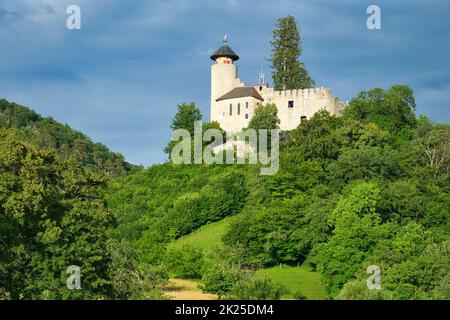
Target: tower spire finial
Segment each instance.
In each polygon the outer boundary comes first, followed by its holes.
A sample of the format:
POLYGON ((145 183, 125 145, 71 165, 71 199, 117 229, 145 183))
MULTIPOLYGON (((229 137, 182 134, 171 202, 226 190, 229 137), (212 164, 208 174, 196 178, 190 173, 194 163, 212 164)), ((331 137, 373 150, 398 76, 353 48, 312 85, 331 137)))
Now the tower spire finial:
POLYGON ((227 44, 228 40, 227 34, 224 34, 223 43, 226 44, 227 44))

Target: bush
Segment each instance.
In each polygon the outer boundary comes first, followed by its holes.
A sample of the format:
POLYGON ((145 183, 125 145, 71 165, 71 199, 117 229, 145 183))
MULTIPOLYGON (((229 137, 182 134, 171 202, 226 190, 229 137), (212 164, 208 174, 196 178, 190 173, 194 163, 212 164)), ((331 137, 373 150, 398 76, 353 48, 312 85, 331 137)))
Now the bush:
POLYGON ((203 261, 203 255, 202 251, 194 247, 188 245, 184 245, 181 249, 171 249, 167 251, 164 257, 164 264, 170 271, 172 276, 176 278, 197 279, 201 278, 202 273, 203 261))
POLYGON ((220 296, 223 296, 231 291, 236 282, 240 281, 242 278, 242 273, 238 269, 228 268, 218 265, 211 265, 204 271, 201 283, 201 288, 204 292, 216 294, 220 296))
POLYGON ((337 296, 336 299, 339 300, 383 300, 390 299, 391 297, 390 293, 385 291, 381 289, 377 289, 369 290, 365 281, 363 280, 355 280, 349 282, 345 284, 343 288, 337 296))
POLYGON ((307 298, 302 292, 296 291, 298 292, 293 293, 292 297, 294 298, 292 299, 299 300, 306 300, 307 298))
POLYGON ((231 294, 232 297, 237 299, 244 300, 279 300, 286 291, 284 287, 278 284, 267 278, 260 279, 253 279, 241 281, 236 284, 233 288, 231 294))

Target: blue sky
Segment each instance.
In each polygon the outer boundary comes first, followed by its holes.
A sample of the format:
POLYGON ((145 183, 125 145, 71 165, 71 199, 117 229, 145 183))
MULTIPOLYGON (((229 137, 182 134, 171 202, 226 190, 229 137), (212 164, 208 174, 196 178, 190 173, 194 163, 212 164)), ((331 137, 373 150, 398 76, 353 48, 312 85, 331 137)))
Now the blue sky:
POLYGON ((423 113, 435 121, 450 121, 450 31, 449 22, 450 2, 445 0, 411 1, 392 1, 261 0, 255 1, 245 0, 141 0, 0 0, 0 97, 26 105, 45 116, 50 116, 85 133, 95 141, 104 143, 114 151, 122 153, 132 163, 147 165, 162 161, 166 158, 162 150, 170 137, 170 122, 178 103, 195 101, 202 111, 205 121, 209 120, 210 64, 209 55, 220 46, 224 33, 228 34, 229 44, 242 58, 237 62, 240 76, 246 83, 257 83, 260 67, 270 74, 266 58, 270 55, 269 43, 274 22, 278 18, 289 14, 295 16, 302 30, 304 52, 302 58, 318 86, 329 87, 339 99, 349 100, 360 91, 379 86, 385 88, 394 83, 408 84, 414 89, 419 113, 423 113), (82 29, 70 31, 66 27, 66 8, 72 4, 80 5, 82 13, 82 29), (382 13, 382 30, 371 30, 366 29, 366 10, 369 4, 379 5, 382 13))

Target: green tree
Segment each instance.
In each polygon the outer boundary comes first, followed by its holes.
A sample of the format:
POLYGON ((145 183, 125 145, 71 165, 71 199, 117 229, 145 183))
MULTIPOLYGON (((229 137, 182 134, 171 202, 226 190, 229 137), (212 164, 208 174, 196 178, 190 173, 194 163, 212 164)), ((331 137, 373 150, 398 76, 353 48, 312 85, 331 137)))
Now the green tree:
POLYGON ((270 59, 272 71, 272 78, 274 82, 275 90, 285 90, 302 89, 314 87, 315 83, 309 75, 303 62, 298 60, 302 52, 300 32, 297 26, 296 19, 292 16, 288 16, 283 18, 278 19, 275 25, 275 30, 272 30, 273 38, 270 43, 272 48, 272 54, 270 59))
POLYGON ((415 256, 410 259, 400 263, 396 264, 389 269, 383 283, 387 289, 392 291, 396 299, 427 299, 431 298, 444 299, 450 299, 450 294, 448 280, 450 272, 450 241, 447 240, 441 243, 430 245, 420 252, 420 256, 415 256))
POLYGON ((439 173, 448 175, 450 168, 450 125, 445 123, 432 124, 422 117, 419 120, 419 124, 415 141, 419 148, 420 152, 428 166, 432 172, 435 179, 439 173))
POLYGON ((256 108, 255 113, 251 120, 250 120, 248 128, 257 130, 264 129, 270 130, 271 129, 279 129, 280 120, 278 117, 278 112, 277 108, 275 104, 267 104, 256 108))
POLYGON ((362 280, 354 280, 346 283, 343 288, 337 296, 336 299, 339 300, 383 300, 392 299, 392 294, 388 291, 380 289, 381 290, 371 290, 367 288, 366 278, 362 280))
POLYGON ((286 292, 286 290, 283 286, 278 284, 274 282, 268 278, 254 279, 244 280, 239 282, 235 284, 231 292, 231 296, 236 299, 241 300, 278 300, 281 298, 282 294, 286 292))
POLYGON ((235 284, 242 279, 242 274, 239 269, 226 267, 218 264, 211 264, 206 266, 201 281, 201 288, 204 292, 216 294, 222 296, 227 295, 232 289, 235 284))
POLYGON ((379 200, 380 189, 375 183, 359 183, 352 188, 350 194, 341 198, 331 216, 329 221, 334 227, 333 234, 327 243, 320 244, 314 248, 311 261, 316 264, 317 268, 321 273, 331 295, 333 296, 337 294, 344 284, 352 278, 361 266, 361 264, 370 254, 375 246, 383 237, 383 229, 380 225, 381 219, 376 211, 376 207, 379 200))
POLYGON ((164 267, 160 266, 154 266, 146 264, 140 262, 132 244, 124 240, 120 241, 113 239, 108 242, 109 250, 111 254, 111 262, 109 270, 113 288, 113 298, 123 300, 131 299, 135 300, 148 299, 164 299, 162 290, 168 283, 168 274, 164 267))
MULTIPOLYGON (((194 136, 194 132, 195 122, 201 121, 202 117, 201 111, 192 101, 191 103, 182 103, 177 106, 178 110, 174 117, 170 126, 172 130, 183 129, 188 130, 192 138, 194 136)), ((170 141, 165 149, 165 153, 170 154, 173 148, 178 142, 176 141, 170 141)))
POLYGON ((184 245, 181 249, 176 249, 172 248, 167 250, 164 259, 164 264, 170 271, 174 277, 178 278, 197 279, 201 278, 203 265, 203 253, 201 250, 189 245, 184 245))
POLYGON ((107 248, 108 234, 115 225, 114 215, 106 209, 102 193, 105 183, 103 176, 87 171, 76 162, 61 162, 53 151, 39 150, 24 142, 13 132, 0 130, 0 284, 12 299, 94 299, 113 297, 111 282, 108 272, 111 258, 107 248), (71 264, 81 267, 83 290, 67 290, 66 285, 67 275, 66 270, 71 264))
POLYGON ((410 128, 416 126, 416 120, 414 112, 416 107, 415 100, 412 89, 404 85, 392 85, 389 89, 385 90, 377 88, 359 93, 356 97, 351 100, 348 106, 344 109, 343 114, 347 117, 370 122, 377 124, 380 128, 392 132, 399 132, 406 128, 410 128))
POLYGON ((192 136, 194 133, 194 122, 202 120, 202 115, 200 109, 193 103, 183 103, 178 105, 178 110, 173 119, 171 125, 171 130, 181 129, 185 129, 189 131, 192 136))
POLYGON ((24 140, 39 148, 49 148, 54 149, 61 159, 66 160, 72 158, 90 170, 101 173, 110 178, 120 177, 127 175, 130 171, 139 169, 138 167, 130 164, 125 161, 122 155, 112 152, 105 146, 99 143, 93 143, 90 139, 80 132, 74 130, 67 125, 60 124, 50 117, 44 118, 28 108, 2 99, 0 99, 0 128, 15 128, 18 135, 24 140))

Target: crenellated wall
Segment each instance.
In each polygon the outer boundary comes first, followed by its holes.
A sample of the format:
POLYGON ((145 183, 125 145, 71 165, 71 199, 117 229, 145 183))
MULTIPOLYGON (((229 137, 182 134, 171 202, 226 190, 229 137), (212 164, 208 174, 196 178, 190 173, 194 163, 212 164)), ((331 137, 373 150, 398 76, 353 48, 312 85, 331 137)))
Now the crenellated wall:
POLYGON ((277 107, 280 120, 280 130, 290 130, 294 129, 300 124, 302 117, 309 119, 318 111, 323 108, 332 114, 339 115, 346 104, 340 101, 331 93, 331 89, 320 87, 321 88, 316 88, 293 90, 285 90, 279 91, 266 86, 254 86, 264 99, 264 104, 270 103, 274 103, 277 107), (289 108, 289 101, 292 101, 293 106, 289 108))
POLYGON ((217 99, 237 87, 241 87, 246 86, 244 82, 240 80, 237 74, 237 67, 230 59, 221 57, 217 59, 211 68, 211 121, 218 121, 223 129, 229 131, 238 131, 248 126, 249 121, 253 116, 256 108, 263 104, 273 103, 277 106, 281 130, 291 130, 296 128, 303 119, 309 119, 318 111, 322 109, 327 110, 330 114, 339 115, 345 107, 347 103, 339 100, 332 94, 331 89, 321 87, 317 88, 278 91, 265 85, 257 85, 253 86, 265 101, 261 101, 252 97, 242 97, 217 101, 217 99), (238 105, 241 105, 239 114, 237 111, 238 105), (230 105, 232 110, 230 115, 230 105))

